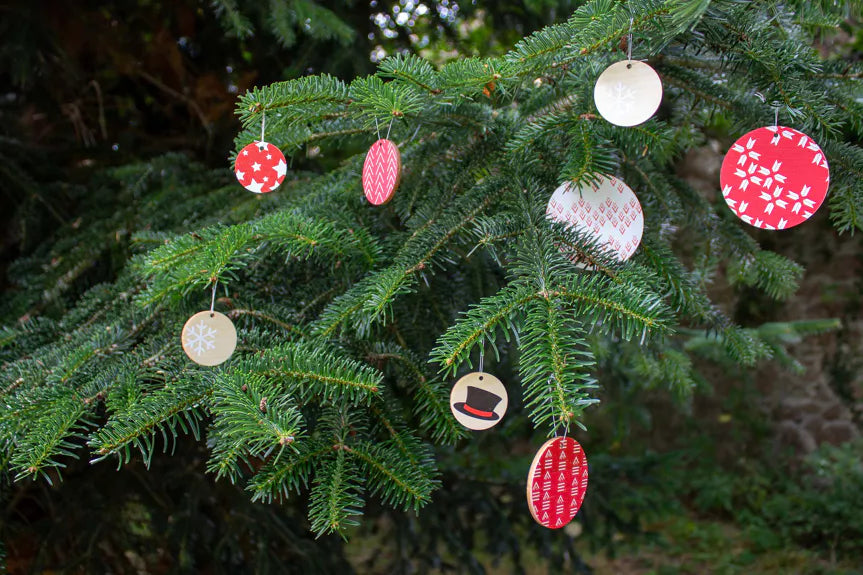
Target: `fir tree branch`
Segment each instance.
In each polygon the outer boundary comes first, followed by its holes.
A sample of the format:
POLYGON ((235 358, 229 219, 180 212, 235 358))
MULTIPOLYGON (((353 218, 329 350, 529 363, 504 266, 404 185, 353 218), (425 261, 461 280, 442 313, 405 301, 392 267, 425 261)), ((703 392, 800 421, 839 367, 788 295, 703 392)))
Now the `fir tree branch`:
POLYGON ((371 492, 380 496, 385 504, 418 510, 430 501, 431 492, 437 484, 424 474, 422 466, 417 466, 405 460, 385 444, 364 443, 352 446, 342 446, 343 450, 354 457, 365 470, 370 480, 371 492))
POLYGON ((353 518, 362 514, 363 501, 360 486, 352 479, 359 475, 353 459, 348 457, 345 449, 338 449, 334 459, 330 465, 320 468, 316 476, 315 483, 310 495, 309 516, 311 523, 311 529, 319 535, 327 533, 341 533, 348 527, 358 525, 358 521, 353 518))
POLYGON ((302 487, 308 486, 309 478, 313 475, 315 470, 328 464, 335 452, 330 444, 317 440, 300 442, 294 446, 296 453, 265 465, 251 478, 247 488, 252 494, 252 501, 265 501, 270 502, 276 499, 284 499, 288 498, 292 490, 299 492, 302 487))
POLYGON ((281 457, 283 449, 291 447, 294 442, 300 438, 302 416, 288 396, 279 393, 275 386, 267 383, 261 375, 246 376, 236 373, 216 378, 213 394, 211 411, 214 417, 212 429, 216 451, 224 445, 230 448, 225 452, 236 456, 235 446, 241 444, 250 457, 265 458, 274 450, 278 450, 277 460, 281 457))
POLYGON ((39 416, 32 426, 30 433, 26 433, 18 440, 10 460, 11 467, 18 470, 14 480, 41 475, 49 484, 53 483, 50 476, 44 471, 45 467, 62 468, 66 466, 57 459, 61 457, 77 457, 75 451, 81 446, 75 442, 84 437, 85 426, 81 421, 87 410, 85 405, 73 390, 66 389, 56 391, 50 399, 39 403, 39 416))
POLYGON ((165 388, 144 397, 128 411, 114 414, 102 428, 92 435, 88 443, 97 455, 91 462, 98 462, 115 453, 118 457, 118 466, 128 462, 131 458, 130 446, 134 446, 140 451, 146 465, 149 466, 155 444, 155 433, 162 432, 165 451, 168 445, 167 431, 176 439, 178 424, 185 433, 191 432, 199 439, 199 423, 203 418, 200 405, 212 392, 212 386, 206 383, 184 381, 165 388))
POLYGON ((583 409, 599 400, 589 398, 588 390, 597 386, 588 373, 595 363, 581 331, 563 314, 558 302, 539 298, 527 305, 524 313, 525 319, 521 333, 519 371, 525 391, 525 406, 530 410, 531 418, 537 427, 550 423, 549 435, 554 433, 559 425, 568 430, 571 421, 577 421, 583 409))
POLYGON ((359 362, 337 355, 329 351, 319 342, 298 341, 291 344, 280 344, 265 350, 261 354, 243 358, 234 364, 234 369, 239 373, 261 374, 279 381, 285 385, 300 398, 305 399, 317 396, 336 394, 351 401, 370 402, 373 395, 377 394, 382 384, 382 375, 372 368, 359 362))

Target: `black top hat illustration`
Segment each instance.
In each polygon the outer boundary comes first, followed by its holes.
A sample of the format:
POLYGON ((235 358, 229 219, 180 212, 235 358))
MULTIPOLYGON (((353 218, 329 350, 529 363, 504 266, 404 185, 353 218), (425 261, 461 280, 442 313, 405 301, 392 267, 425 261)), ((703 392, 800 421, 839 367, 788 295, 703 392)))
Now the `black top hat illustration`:
POLYGON ((483 389, 471 386, 467 386, 467 394, 466 401, 456 403, 452 406, 460 412, 475 418, 483 420, 492 421, 498 420, 500 417, 493 411, 503 398, 483 389))

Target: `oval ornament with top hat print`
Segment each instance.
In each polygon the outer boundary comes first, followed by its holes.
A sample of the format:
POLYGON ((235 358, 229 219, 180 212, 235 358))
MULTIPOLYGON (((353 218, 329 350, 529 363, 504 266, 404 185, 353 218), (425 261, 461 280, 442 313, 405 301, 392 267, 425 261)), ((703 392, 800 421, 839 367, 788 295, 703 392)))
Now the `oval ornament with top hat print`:
POLYGON ((508 398, 506 390, 501 381, 491 374, 483 372, 472 372, 459 379, 452 388, 450 396, 450 405, 453 415, 460 424, 469 429, 476 431, 484 430, 494 426, 501 420, 507 410, 508 398))

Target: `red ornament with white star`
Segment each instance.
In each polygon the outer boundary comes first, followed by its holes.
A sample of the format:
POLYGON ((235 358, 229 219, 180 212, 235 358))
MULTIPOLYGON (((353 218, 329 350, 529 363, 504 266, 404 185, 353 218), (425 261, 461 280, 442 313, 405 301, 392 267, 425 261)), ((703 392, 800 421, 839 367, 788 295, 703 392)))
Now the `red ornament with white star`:
POLYGON ((584 500, 588 481, 588 468, 585 454, 580 444, 570 437, 555 437, 544 444, 534 457, 527 477, 527 501, 530 512, 534 519, 543 526, 552 529, 562 528, 574 518, 584 500))
POLYGON ((285 178, 287 170, 287 166, 284 155, 275 145, 265 142, 253 142, 242 149, 237 156, 235 163, 235 174, 240 184, 246 189, 255 193, 268 193, 277 188, 285 178))
POLYGON ((829 167, 824 153, 815 141, 807 135, 795 129, 781 126, 758 128, 746 134, 735 142, 724 158, 720 178, 722 193, 727 204, 738 217, 748 224, 762 229, 775 230, 790 228, 798 225, 812 217, 825 200, 829 185, 829 167))

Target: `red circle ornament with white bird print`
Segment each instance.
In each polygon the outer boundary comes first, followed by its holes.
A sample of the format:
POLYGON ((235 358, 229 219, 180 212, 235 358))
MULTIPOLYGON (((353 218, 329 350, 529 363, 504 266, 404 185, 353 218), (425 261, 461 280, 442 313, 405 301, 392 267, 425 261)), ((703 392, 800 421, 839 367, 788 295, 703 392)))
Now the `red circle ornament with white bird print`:
POLYGON ((624 261, 630 258, 640 244, 643 232, 644 221, 641 205, 632 190, 623 182, 611 176, 599 176, 596 181, 590 184, 575 185, 572 181, 564 183, 555 190, 547 206, 547 217, 555 221, 567 223, 583 233, 594 237, 597 243, 612 251, 619 261, 624 261))
POLYGON ((287 166, 284 155, 275 145, 265 142, 254 142, 244 147, 238 154, 235 161, 235 174, 240 184, 246 189, 255 193, 267 193, 273 191, 284 181, 287 170, 287 166))
POLYGON ((720 177, 720 184, 724 199, 733 212, 746 223, 762 229, 773 230, 787 229, 798 225, 812 217, 825 200, 829 185, 829 167, 824 153, 815 141, 807 135, 795 129, 782 126, 770 126, 751 131, 736 141, 728 151, 723 161, 720 177))
POLYGON ((536 454, 529 470, 527 484, 527 503, 532 516, 542 526, 553 529, 562 528, 574 518, 582 504, 586 493, 588 480, 588 470, 586 456, 579 443, 572 438, 557 437, 547 441, 536 454))
POLYGON ((364 193, 369 202, 374 205, 381 205, 390 201, 399 185, 402 167, 400 153, 397 146, 391 141, 387 139, 380 139, 371 146, 365 158, 362 175, 362 182, 364 193))

